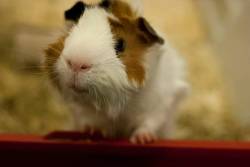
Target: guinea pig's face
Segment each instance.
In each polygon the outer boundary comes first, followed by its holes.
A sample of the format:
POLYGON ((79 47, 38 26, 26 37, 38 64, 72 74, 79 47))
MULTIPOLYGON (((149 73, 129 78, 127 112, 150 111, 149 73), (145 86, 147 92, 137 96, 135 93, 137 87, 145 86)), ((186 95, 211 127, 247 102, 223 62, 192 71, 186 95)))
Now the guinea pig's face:
POLYGON ((122 1, 114 0, 106 0, 96 5, 87 5, 82 2, 78 2, 70 9, 65 12, 65 19, 72 24, 68 33, 64 35, 56 42, 50 45, 46 52, 46 65, 50 71, 51 79, 61 88, 71 90, 78 93, 100 90, 104 92, 129 89, 137 89, 143 86, 146 78, 145 59, 145 54, 149 48, 156 44, 163 44, 163 39, 159 37, 156 33, 144 18, 137 16, 130 5, 122 1))

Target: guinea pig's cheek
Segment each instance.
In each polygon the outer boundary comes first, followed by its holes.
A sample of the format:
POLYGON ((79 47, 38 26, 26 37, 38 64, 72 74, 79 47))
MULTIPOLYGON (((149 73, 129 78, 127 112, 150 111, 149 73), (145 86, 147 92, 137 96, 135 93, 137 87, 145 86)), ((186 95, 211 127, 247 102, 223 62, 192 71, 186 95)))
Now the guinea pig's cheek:
POLYGON ((127 63, 126 65, 125 63, 126 69, 126 71, 128 78, 129 81, 134 87, 139 88, 144 86, 146 73, 144 67, 142 65, 135 63, 127 63))
POLYGON ((61 86, 65 86, 68 82, 69 83, 72 77, 72 74, 68 68, 66 63, 65 62, 61 57, 60 60, 59 58, 56 64, 55 65, 57 75, 58 73, 58 78, 60 82, 61 86))
POLYGON ((131 85, 136 88, 143 88, 144 84, 144 81, 139 81, 135 79, 130 79, 132 78, 128 79, 131 85))

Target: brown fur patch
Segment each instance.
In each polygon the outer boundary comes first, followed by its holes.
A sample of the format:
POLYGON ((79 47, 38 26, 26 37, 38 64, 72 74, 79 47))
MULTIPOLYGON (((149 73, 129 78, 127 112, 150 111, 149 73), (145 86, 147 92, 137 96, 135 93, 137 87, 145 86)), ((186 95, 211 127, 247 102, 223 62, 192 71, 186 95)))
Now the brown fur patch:
POLYGON ((62 36, 54 43, 50 44, 46 50, 45 51, 46 55, 45 56, 45 60, 44 69, 48 74, 50 78, 53 82, 55 85, 59 87, 59 83, 57 74, 56 73, 54 67, 55 69, 55 64, 58 59, 59 58, 64 47, 64 43, 66 36, 62 36))
POLYGON ((136 16, 135 12, 132 9, 126 2, 114 0, 112 2, 111 0, 110 12, 116 16, 118 18, 128 17, 129 18, 135 18, 136 16))
POLYGON ((132 9, 130 5, 125 2, 113 0, 108 10, 110 12, 119 19, 119 21, 113 20, 111 17, 109 20, 111 26, 112 32, 117 40, 121 38, 126 42, 126 47, 124 52, 120 53, 119 57, 122 61, 126 67, 126 70, 129 80, 137 82, 139 85, 143 85, 145 78, 146 74, 144 64, 143 66, 145 51, 156 42, 158 42, 152 34, 148 34, 153 31, 150 28, 151 32, 144 32, 140 29, 141 25, 141 18, 139 19, 136 12, 132 9))
POLYGON ((143 85, 145 78, 145 69, 143 64, 144 60, 144 54, 147 48, 149 48, 153 43, 149 40, 147 38, 143 33, 138 30, 137 19, 133 19, 125 17, 126 18, 120 18, 120 22, 114 21, 116 20, 109 19, 111 26, 112 32, 114 35, 116 39, 118 39, 122 38, 126 42, 126 46, 125 51, 119 54, 119 56, 122 61, 126 67, 126 70, 129 80, 134 81, 136 81, 139 85, 143 85))

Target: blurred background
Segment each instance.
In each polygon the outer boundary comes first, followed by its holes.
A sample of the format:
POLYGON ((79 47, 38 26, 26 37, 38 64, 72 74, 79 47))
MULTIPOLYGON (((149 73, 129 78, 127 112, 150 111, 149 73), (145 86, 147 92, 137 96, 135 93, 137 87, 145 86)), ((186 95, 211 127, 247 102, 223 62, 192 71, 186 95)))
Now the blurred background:
MULTIPOLYGON (((188 78, 192 86, 192 93, 180 110, 176 118, 176 130, 172 137, 179 139, 234 140, 250 140, 250 112, 248 112, 250 95, 249 84, 250 86, 250 46, 250 20, 248 16, 248 10, 250 6, 250 0, 153 0, 143 0, 145 15, 152 25, 165 33, 171 43, 187 61, 189 74, 188 78)), ((0 133, 21 133, 44 134, 54 130, 63 129, 69 129, 72 125, 72 120, 67 108, 58 95, 50 85, 46 78, 38 68, 43 57, 43 51, 63 28, 64 23, 63 12, 74 4, 75 0, 0 0, 0 17, 1 21, 0 32, 0 133)), ((86 0, 86 2, 94 2, 94 0, 86 0)))

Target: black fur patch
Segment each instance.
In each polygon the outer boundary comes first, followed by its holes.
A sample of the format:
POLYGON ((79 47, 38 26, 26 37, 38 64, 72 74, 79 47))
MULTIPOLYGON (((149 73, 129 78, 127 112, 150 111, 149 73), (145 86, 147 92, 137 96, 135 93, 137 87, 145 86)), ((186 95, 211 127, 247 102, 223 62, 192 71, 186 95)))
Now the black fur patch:
POLYGON ((65 12, 65 19, 71 21, 77 22, 80 18, 83 13, 84 13, 86 5, 82 2, 80 1, 78 2, 70 9, 66 11, 65 12))
POLYGON ((111 4, 110 0, 104 0, 98 5, 101 7, 107 9, 111 6, 111 4))
POLYGON ((156 32, 148 22, 145 18, 141 17, 138 20, 138 24, 140 31, 141 31, 147 35, 150 39, 161 44, 164 44, 164 39, 157 34, 156 32))

